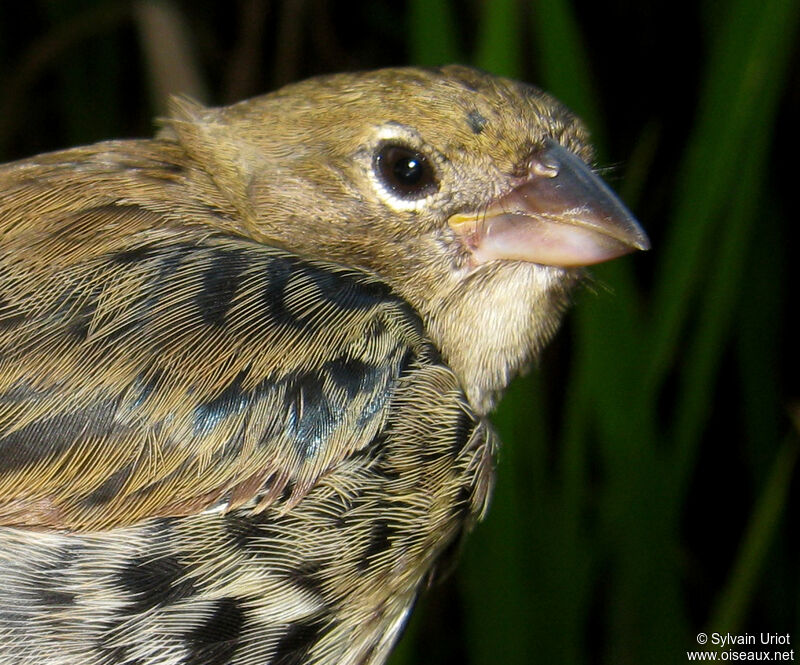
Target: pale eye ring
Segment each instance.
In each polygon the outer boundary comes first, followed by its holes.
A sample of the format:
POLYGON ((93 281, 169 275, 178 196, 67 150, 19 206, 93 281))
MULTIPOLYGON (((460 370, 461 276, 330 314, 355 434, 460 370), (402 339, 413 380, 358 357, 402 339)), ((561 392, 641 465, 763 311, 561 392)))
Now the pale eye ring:
POLYGON ((400 143, 388 142, 380 146, 376 152, 374 162, 374 170, 384 187, 393 194, 401 198, 409 200, 423 199, 438 190, 439 184, 429 159, 422 153, 400 143))

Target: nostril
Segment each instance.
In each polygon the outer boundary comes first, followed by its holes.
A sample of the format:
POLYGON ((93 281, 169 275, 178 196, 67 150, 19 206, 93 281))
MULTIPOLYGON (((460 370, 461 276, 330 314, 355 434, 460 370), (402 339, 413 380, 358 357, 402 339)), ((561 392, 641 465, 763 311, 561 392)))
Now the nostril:
POLYGON ((529 167, 529 173, 540 177, 553 178, 557 176, 559 172, 559 164, 552 159, 548 159, 544 155, 545 159, 537 157, 530 160, 529 167))

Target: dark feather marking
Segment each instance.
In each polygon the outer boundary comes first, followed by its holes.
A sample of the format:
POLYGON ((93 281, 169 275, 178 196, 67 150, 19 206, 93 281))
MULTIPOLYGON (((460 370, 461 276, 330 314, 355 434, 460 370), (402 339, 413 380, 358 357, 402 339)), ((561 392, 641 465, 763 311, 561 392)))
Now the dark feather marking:
POLYGON ((158 183, 166 183, 171 184, 176 182, 179 172, 177 171, 162 169, 160 167, 154 168, 150 166, 145 166, 143 167, 135 167, 131 170, 137 171, 135 178, 145 181, 147 180, 158 183))
POLYGON ((393 299, 395 306, 402 316, 405 324, 411 328, 414 335, 421 337, 425 335, 425 330, 420 316, 408 302, 398 297, 393 299))
POLYGON ((94 404, 82 411, 58 414, 49 418, 33 422, 16 431, 0 437, 0 470, 13 471, 60 455, 67 451, 79 440, 87 438, 101 439, 107 437, 113 428, 113 415, 118 407, 115 400, 105 400, 94 404))
MULTIPOLYGON (((108 255, 111 262, 120 265, 127 266, 137 263, 147 263, 150 270, 149 282, 137 294, 133 295, 126 309, 127 312, 135 312, 138 316, 122 325, 114 326, 101 343, 108 345, 138 332, 154 306, 161 298, 167 289, 168 283, 183 262, 185 255, 196 252, 196 248, 191 245, 183 243, 161 248, 142 246, 108 255)), ((65 322, 68 331, 80 341, 86 340, 92 321, 96 314, 98 300, 104 289, 111 285, 117 276, 115 271, 102 273, 102 282, 95 282, 89 291, 85 286, 66 293, 56 307, 56 315, 65 322)), ((109 316, 97 322, 97 327, 106 327, 114 320, 109 316)), ((116 311, 110 316, 117 316, 120 312, 116 311)))
POLYGON ((376 392, 372 400, 365 404, 357 419, 356 426, 362 428, 366 426, 370 420, 382 411, 389 398, 389 392, 388 388, 377 392, 376 392))
POLYGON ((285 633, 277 643, 274 656, 268 665, 303 665, 307 660, 308 652, 319 639, 327 627, 326 622, 320 618, 304 621, 299 621, 288 625, 285 633))
POLYGON ((339 530, 343 530, 349 528, 355 521, 351 514, 346 512, 343 512, 336 515, 333 520, 333 525, 335 529, 339 530))
POLYGON ((366 392, 372 393, 371 398, 363 407, 357 419, 356 426, 362 428, 366 426, 372 418, 382 411, 389 398, 397 376, 403 373, 402 360, 400 370, 395 369, 397 347, 386 354, 387 362, 385 366, 376 368, 372 376, 374 383, 366 392), (390 358, 395 362, 389 362, 390 358))
POLYGON ((235 512, 231 512, 223 517, 225 532, 233 543, 237 551, 242 550, 249 550, 253 548, 254 543, 269 535, 253 518, 246 518, 235 512))
POLYGON ((190 631, 186 637, 187 645, 189 652, 182 661, 182 665, 227 665, 233 656, 238 645, 246 619, 246 614, 239 601, 234 598, 222 598, 214 601, 214 610, 205 620, 190 631))
MULTIPOLYGON (((414 357, 413 351, 408 350, 397 364, 396 356, 399 346, 386 354, 387 363, 379 365, 370 364, 356 358, 349 359, 341 357, 327 362, 323 368, 333 385, 344 392, 347 400, 351 400, 362 393, 373 396, 371 400, 365 405, 360 414, 357 426, 362 427, 383 408, 398 375, 405 375, 414 357)), ((371 332, 377 335, 375 328, 385 329, 377 321, 371 332)))
POLYGON ((118 579, 121 588, 136 599, 124 610, 127 615, 138 614, 157 607, 170 604, 194 594, 196 590, 194 582, 188 576, 190 568, 180 562, 173 555, 155 559, 149 559, 142 557, 132 559, 119 574, 118 579))
POLYGON ((440 365, 445 364, 440 352, 438 348, 434 345, 432 343, 426 342, 420 348, 417 358, 421 363, 433 365, 440 365))
POLYGON ((373 472, 385 480, 391 482, 400 479, 401 475, 397 468, 384 463, 373 467, 373 472))
POLYGON ((90 326, 92 318, 96 309, 96 301, 85 303, 72 319, 67 326, 68 331, 80 342, 85 341, 88 336, 90 326))
POLYGON ((0 625, 6 626, 25 625, 30 625, 31 621, 30 622, 31 617, 28 612, 24 612, 16 611, 0 608, 0 625))
POLYGON ((338 530, 344 529, 352 525, 355 521, 352 515, 353 507, 358 502, 358 498, 353 496, 343 496, 340 494, 336 494, 317 506, 315 512, 316 516, 320 521, 320 523, 338 530))
POLYGON ((348 400, 354 399, 362 390, 370 392, 377 382, 378 376, 384 373, 382 369, 356 358, 339 357, 324 364, 323 369, 327 374, 334 386, 342 390, 348 400))
MULTIPOLYGON (((243 390, 242 385, 251 368, 247 367, 239 372, 232 382, 215 398, 197 406, 194 411, 194 431, 195 435, 210 431, 230 416, 240 414, 253 406, 273 392, 280 389, 280 383, 269 377, 261 381, 251 390, 243 390)), ((250 416, 246 414, 237 430, 215 454, 215 459, 230 459, 238 455, 244 442, 245 431, 250 425, 250 416)), ((264 423, 264 428, 258 444, 263 445, 275 438, 283 424, 276 418, 264 423)))
POLYGON ((245 441, 245 435, 250 425, 250 413, 247 413, 240 423, 236 431, 226 439, 224 445, 215 451, 212 455, 212 459, 216 462, 226 460, 233 460, 238 458, 242 453, 245 441))
POLYGON ((128 464, 111 475, 100 485, 82 499, 82 503, 88 507, 95 507, 107 503, 117 496, 133 471, 133 464, 128 464))
POLYGON ((102 292, 102 286, 96 284, 89 293, 77 290, 66 295, 59 308, 63 315, 68 316, 66 324, 67 330, 81 342, 85 341, 88 335, 89 329, 96 311, 99 298, 102 292), (78 308, 74 310, 75 305, 79 303, 78 308))
MULTIPOLYGON (((286 301, 290 285, 296 278, 309 281, 316 286, 319 296, 341 311, 367 311, 390 303, 395 313, 402 319, 401 326, 410 334, 420 338, 424 336, 424 328, 420 317, 406 301, 393 294, 389 286, 383 282, 360 279, 356 273, 342 272, 306 262, 293 257, 274 256, 265 262, 263 272, 268 280, 263 296, 268 317, 276 324, 288 326, 301 331, 314 321, 314 310, 293 312, 288 309, 286 301)), ((387 323, 376 318, 363 332, 366 337, 380 338, 386 334, 387 323)))
POLYGON ((196 303, 204 321, 209 324, 219 326, 224 324, 226 315, 229 310, 240 283, 241 276, 249 263, 247 254, 241 250, 233 249, 216 249, 213 253, 203 275, 203 285, 196 297, 196 303))
POLYGON ((16 327, 25 321, 26 317, 19 309, 10 303, 6 297, 0 295, 0 331, 10 330, 16 327))
POLYGON ((372 558, 384 552, 391 547, 391 538, 397 529, 385 519, 377 519, 371 528, 367 545, 358 566, 361 571, 365 570, 369 567, 372 558))
POLYGON ((148 245, 144 245, 137 247, 117 252, 109 256, 111 262, 122 265, 127 265, 141 262, 155 256, 158 250, 152 246, 148 245))
POLYGON ((130 403, 126 405, 128 410, 132 411, 142 406, 158 389, 165 376, 164 370, 159 369, 139 373, 130 388, 131 399, 130 403))
POLYGON ((386 443, 391 432, 391 427, 387 426, 378 431, 365 449, 372 460, 372 472, 384 479, 388 481, 398 480, 401 476, 396 466, 386 459, 387 453, 386 443))
POLYGON ((136 320, 109 335, 108 340, 115 341, 131 331, 131 326, 137 329, 150 313, 154 305, 169 291, 176 274, 186 258, 196 255, 198 248, 190 243, 178 243, 161 247, 142 246, 110 255, 111 261, 123 265, 131 265, 137 263, 147 264, 146 268, 148 277, 147 282, 128 304, 127 311, 137 312, 136 320))
POLYGON ((381 339, 386 335, 386 326, 384 322, 378 319, 371 319, 364 328, 361 335, 363 339, 368 345, 372 345, 374 343, 379 343, 381 339))
POLYGON ((181 518, 169 517, 159 517, 151 520, 146 528, 148 537, 152 543, 164 543, 169 542, 175 538, 175 526, 180 523, 181 518))
POLYGON ((439 447, 428 447, 419 453, 419 457, 420 461, 426 464, 433 464, 445 457, 445 452, 439 447))
POLYGON ((352 274, 335 271, 317 265, 309 264, 302 267, 304 277, 308 278, 319 290, 322 296, 329 301, 348 311, 357 310, 368 310, 390 298, 396 300, 397 296, 392 296, 388 284, 378 281, 357 280, 352 274))
POLYGON ((292 496, 295 488, 295 483, 293 479, 289 479, 286 483, 282 491, 278 501, 279 504, 284 504, 289 501, 292 496))
POLYGON ((10 387, 5 391, 0 394, 0 404, 14 404, 24 402, 32 402, 42 397, 50 396, 54 390, 53 388, 43 389, 34 389, 27 380, 19 379, 10 387))
POLYGON ((464 522, 468 520, 472 512, 472 490, 469 485, 463 484, 459 488, 456 496, 450 510, 451 513, 458 522, 464 522))
MULTIPOLYGON (((156 160, 152 162, 154 168, 160 171, 175 175, 179 175, 184 173, 186 169, 182 164, 160 160, 156 160)), ((149 164, 148 166, 144 168, 149 168, 149 164)))
POLYGON ((297 267, 298 261, 289 257, 275 256, 265 263, 264 270, 267 280, 267 284, 264 294, 264 300, 268 316, 275 324, 288 326, 294 328, 302 328, 304 323, 287 309, 285 300, 287 292, 287 286, 293 271, 297 267))
POLYGON ((174 277, 174 275, 183 265, 185 260, 195 258, 198 254, 198 246, 187 243, 175 243, 177 244, 155 248, 151 255, 147 257, 148 261, 152 260, 153 266, 157 272, 157 282, 161 285, 167 286, 174 277))
POLYGON ((474 418, 469 415, 464 409, 459 409, 454 426, 451 431, 453 439, 451 453, 455 458, 464 449, 478 424, 474 418))
POLYGON ((48 610, 68 608, 74 604, 76 599, 76 595, 72 593, 58 590, 40 589, 36 591, 38 598, 40 607, 44 608, 48 610))
POLYGON ((472 109, 467 115, 467 121, 473 133, 478 134, 482 133, 488 121, 477 109, 472 109))
POLYGON ((341 415, 331 410, 329 401, 323 391, 322 380, 317 372, 296 373, 287 378, 287 385, 284 397, 287 416, 286 426, 294 442, 297 451, 307 460, 317 454, 337 425, 341 415))
POLYGON ((105 336, 101 343, 110 347, 127 337, 138 337, 141 333, 142 321, 134 320, 121 325, 116 326, 109 334, 105 336))
POLYGON ((237 551, 246 551, 262 556, 269 548, 281 543, 287 537, 281 531, 279 524, 275 521, 275 517, 268 512, 261 513, 257 515, 249 515, 244 512, 235 511, 225 515, 223 519, 225 532, 232 542, 237 551))
POLYGON ((113 664, 136 665, 146 665, 145 661, 139 658, 134 658, 129 655, 133 645, 123 644, 112 644, 117 641, 120 633, 125 630, 126 617, 121 617, 104 621, 98 626, 100 630, 97 642, 95 648, 100 654, 101 658, 100 662, 113 664))
POLYGON ((249 369, 243 369, 234 379, 217 397, 196 407, 194 413, 194 434, 197 435, 211 430, 223 420, 231 415, 240 413, 249 406, 253 397, 252 392, 242 390, 243 382, 249 373, 249 369))
MULTIPOLYGON (((416 358, 416 355, 412 349, 405 349, 403 354, 398 363, 398 371, 395 373, 388 369, 383 369, 383 384, 382 388, 374 392, 373 398, 369 402, 365 404, 359 416, 357 423, 357 427, 364 427, 373 417, 382 412, 387 402, 391 396, 392 390, 396 382, 395 378, 405 376, 409 373, 412 364, 416 358)), ((395 357, 399 347, 387 355, 387 357, 395 357)))
POLYGON ((399 367, 398 376, 403 377, 407 376, 412 370, 414 363, 418 360, 418 356, 413 349, 406 348, 399 360, 399 367))
POLYGON ((305 561, 296 568, 287 571, 287 579, 300 588, 316 597, 324 597, 324 590, 322 582, 323 576, 320 574, 323 570, 325 564, 321 561, 305 561))
POLYGON ((197 255, 197 247, 187 243, 181 243, 156 249, 145 257, 148 264, 148 274, 151 275, 146 286, 142 290, 136 302, 130 303, 129 309, 139 313, 138 320, 144 320, 150 313, 153 307, 157 304, 164 294, 169 292, 174 281, 176 274, 183 265, 185 260, 197 255))
POLYGON ((57 545, 52 550, 53 555, 52 558, 53 562, 51 568, 48 569, 54 572, 62 573, 69 567, 82 560, 86 550, 78 543, 72 543, 57 545))
POLYGON ((391 425, 387 425, 377 432, 371 441, 367 445, 365 448, 372 456, 376 460, 382 461, 385 455, 386 449, 386 445, 389 435, 392 431, 391 425))

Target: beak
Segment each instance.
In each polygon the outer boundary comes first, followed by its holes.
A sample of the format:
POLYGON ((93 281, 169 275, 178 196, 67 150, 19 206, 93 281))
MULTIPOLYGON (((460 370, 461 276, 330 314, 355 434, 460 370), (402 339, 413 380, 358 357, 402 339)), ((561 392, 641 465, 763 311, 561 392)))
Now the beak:
POLYGON ((524 261, 563 267, 585 266, 612 259, 637 250, 646 250, 651 247, 647 236, 621 201, 583 161, 554 141, 549 140, 544 149, 537 153, 530 162, 528 179, 481 211, 472 213, 459 213, 449 218, 449 226, 460 236, 478 264, 498 259, 524 261))

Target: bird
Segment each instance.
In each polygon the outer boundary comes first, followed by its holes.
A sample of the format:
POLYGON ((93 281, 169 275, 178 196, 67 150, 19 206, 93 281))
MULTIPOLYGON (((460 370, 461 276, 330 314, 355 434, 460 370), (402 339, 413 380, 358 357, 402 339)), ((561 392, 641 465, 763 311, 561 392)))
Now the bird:
POLYGON ((550 95, 533 86, 457 64, 434 68, 406 67, 322 75, 222 108, 176 97, 154 138, 110 141, 34 156, 0 168, 0 665, 375 665, 385 662, 419 594, 488 509, 499 442, 488 418, 510 381, 534 361, 555 332, 589 266, 649 247, 647 236, 630 212, 594 171, 591 141, 582 122, 550 95))

